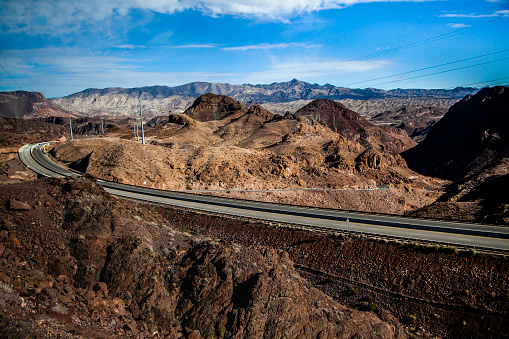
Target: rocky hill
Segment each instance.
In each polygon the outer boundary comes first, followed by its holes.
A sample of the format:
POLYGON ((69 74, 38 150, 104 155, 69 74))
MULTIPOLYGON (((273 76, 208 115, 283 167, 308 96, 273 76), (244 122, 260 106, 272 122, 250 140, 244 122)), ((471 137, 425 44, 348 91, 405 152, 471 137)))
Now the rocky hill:
POLYGON ((201 96, 193 102, 193 104, 183 113, 198 121, 203 121, 220 120, 226 117, 243 115, 247 109, 243 104, 224 95, 217 95, 210 93, 208 93, 201 96))
POLYGON ((444 118, 431 128, 426 139, 416 147, 402 153, 409 166, 421 173, 455 181, 447 187, 446 192, 436 203, 413 213, 413 215, 509 225, 509 200, 506 193, 509 188, 509 89, 505 87, 484 88, 474 96, 467 96, 451 108, 444 118))
POLYGON ((413 149, 406 151, 403 155, 410 167, 424 174, 452 180, 457 180, 475 173, 509 155, 509 89, 505 87, 484 88, 474 96, 468 95, 452 107, 441 120, 431 128, 426 139, 413 149))
POLYGON ((116 199, 87 179, 67 180, 43 179, 34 182, 0 186, 2 201, 0 208, 0 306, 0 336, 11 338, 54 337, 71 338, 146 338, 163 337, 208 338, 212 337, 275 338, 293 337, 322 338, 353 337, 369 333, 370 337, 405 338, 402 327, 393 317, 391 323, 382 321, 373 313, 346 308, 310 285, 297 274, 287 253, 258 245, 242 246, 180 232, 175 225, 148 206, 116 199))
POLYGON ((328 84, 324 85, 312 84, 294 79, 288 82, 276 83, 265 85, 233 85, 222 83, 215 83, 195 82, 175 87, 157 86, 134 88, 120 88, 90 89, 61 98, 50 99, 63 107, 70 103, 71 108, 85 115, 112 115, 126 117, 138 113, 140 102, 147 117, 162 115, 172 112, 181 113, 191 105, 195 99, 204 94, 209 93, 228 96, 247 105, 269 102, 273 103, 324 98, 333 100, 354 99, 360 100, 394 98, 418 98, 422 100, 426 98, 432 102, 438 99, 458 99, 468 94, 474 93, 478 90, 474 88, 458 88, 451 90, 397 89, 388 91, 377 89, 354 89, 339 87, 328 84))
POLYGON ((295 114, 307 117, 313 121, 317 122, 326 126, 340 135, 344 136, 348 139, 359 143, 367 149, 372 149, 393 154, 397 154, 416 145, 416 143, 402 130, 388 126, 376 126, 372 124, 355 112, 347 108, 340 103, 327 99, 317 99, 306 105, 295 113, 295 114))
MULTIPOLYGON (((142 146, 134 141, 131 133, 124 135, 122 139, 110 138, 83 140, 57 145, 50 153, 63 162, 80 164, 80 169, 91 175, 131 184, 164 189, 216 191, 220 194, 251 190, 275 190, 276 194, 262 194, 257 199, 272 201, 328 206, 329 207, 347 206, 352 209, 401 213, 430 203, 435 199, 422 189, 430 183, 411 183, 408 178, 416 176, 397 153, 414 142, 400 130, 401 135, 393 134, 391 127, 373 126, 360 118, 367 127, 360 130, 352 129, 358 140, 352 139, 347 135, 339 135, 323 124, 295 114, 275 115, 256 105, 246 108, 242 104, 224 96, 208 94, 198 98, 188 114, 207 121, 195 120, 187 114, 172 114, 164 118, 154 118, 149 124, 152 128, 146 130, 147 145, 142 146), (389 185, 395 188, 373 192, 384 196, 383 203, 366 204, 361 197, 369 193, 358 192, 354 189, 376 189, 378 185, 389 185), (296 191, 305 188, 322 189, 320 199, 308 199, 309 195, 317 192, 296 191), (217 111, 222 120, 213 120, 211 102, 218 102, 217 111), (336 191, 336 189, 353 189, 353 191, 336 191), (349 194, 353 195, 351 199, 345 198, 349 194)), ((352 119, 358 117, 352 112, 352 119)))
MULTIPOLYGON (((68 111, 56 104, 50 101, 42 94, 37 92, 16 91, 14 92, 0 92, 0 117, 27 119, 54 116, 68 116, 68 111)), ((77 115, 73 112, 70 113, 74 117, 77 115)))

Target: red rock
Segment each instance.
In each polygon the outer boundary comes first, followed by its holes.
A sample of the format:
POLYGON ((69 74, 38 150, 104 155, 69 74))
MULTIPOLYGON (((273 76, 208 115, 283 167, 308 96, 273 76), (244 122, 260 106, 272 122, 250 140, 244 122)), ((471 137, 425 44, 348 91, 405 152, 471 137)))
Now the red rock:
POLYGON ((19 211, 27 211, 31 209, 31 206, 27 204, 12 198, 10 199, 9 200, 9 208, 10 210, 19 211))
POLYGON ((11 239, 10 244, 11 242, 11 247, 14 248, 20 248, 22 247, 20 242, 18 238, 15 237, 11 239))
POLYGON ((59 250, 64 250, 65 249, 65 245, 61 243, 59 243, 58 245, 57 243, 57 248, 61 249, 59 250))
POLYGON ((199 330, 195 330, 191 332, 187 337, 187 339, 200 339, 202 338, 201 334, 199 330))

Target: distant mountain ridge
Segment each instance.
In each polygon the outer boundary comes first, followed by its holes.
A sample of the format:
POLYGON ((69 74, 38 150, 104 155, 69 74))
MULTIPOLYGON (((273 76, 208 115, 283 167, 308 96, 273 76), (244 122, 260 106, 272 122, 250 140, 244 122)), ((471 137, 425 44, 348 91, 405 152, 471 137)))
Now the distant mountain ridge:
POLYGON ((477 88, 435 89, 396 89, 388 91, 374 88, 362 89, 354 89, 339 87, 328 84, 323 85, 313 84, 294 79, 287 82, 275 83, 263 85, 253 85, 249 84, 237 85, 222 83, 194 82, 174 87, 162 86, 153 86, 133 88, 118 88, 88 89, 65 97, 50 99, 55 103, 64 107, 70 106, 72 110, 80 111, 84 116, 129 117, 139 112, 140 102, 142 107, 144 116, 148 118, 173 113, 183 113, 199 96, 209 93, 227 96, 248 106, 264 103, 283 103, 302 100, 312 100, 320 98, 335 100, 344 100, 349 99, 362 100, 392 98, 417 98, 421 101, 429 100, 434 102, 438 99, 458 100, 469 94, 477 93, 477 88))
POLYGON ((401 89, 385 90, 373 88, 356 89, 334 86, 330 84, 321 85, 308 83, 294 79, 287 82, 254 85, 250 84, 236 85, 224 83, 194 82, 173 87, 163 86, 152 86, 133 88, 121 88, 87 89, 63 98, 82 98, 97 95, 126 94, 137 99, 160 99, 172 96, 183 96, 198 97, 207 93, 225 95, 247 104, 252 101, 275 102, 322 98, 334 100, 347 99, 360 99, 364 100, 376 98, 395 97, 419 97, 442 98, 461 98, 468 94, 476 93, 479 89, 470 87, 458 87, 454 89, 401 89))

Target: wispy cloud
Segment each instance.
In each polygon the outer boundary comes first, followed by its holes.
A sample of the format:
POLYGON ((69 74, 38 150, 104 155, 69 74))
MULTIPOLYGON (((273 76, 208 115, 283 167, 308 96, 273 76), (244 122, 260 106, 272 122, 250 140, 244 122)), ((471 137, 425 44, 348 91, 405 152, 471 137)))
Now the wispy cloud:
POLYGON ((171 48, 215 48, 219 45, 213 44, 187 44, 187 45, 169 46, 171 48))
POLYGON ((124 44, 120 45, 114 46, 115 48, 122 49, 126 49, 130 50, 137 49, 142 49, 146 48, 146 46, 140 45, 127 44, 124 44))
POLYGON ((273 44, 263 43, 261 44, 252 45, 248 45, 233 47, 224 47, 223 50, 228 51, 238 51, 259 50, 283 49, 290 48, 319 48, 323 46, 319 44, 295 43, 281 43, 273 44))
POLYGON ((466 28, 472 26, 470 25, 469 25, 461 23, 451 23, 447 24, 447 25, 453 28, 466 28))
POLYGON ((509 17, 509 10, 501 10, 495 12, 491 14, 478 14, 472 13, 468 14, 458 13, 448 13, 440 15, 439 17, 445 17, 449 18, 453 17, 458 18, 481 18, 496 17, 500 16, 509 17))
MULTIPOLYGON (((7 0, 0 0, 0 16, 2 20, 2 30, 11 33, 25 33, 35 35, 45 34, 50 35, 64 34, 85 29, 93 30, 96 24, 110 20, 126 20, 134 10, 171 14, 188 10, 195 10, 214 17, 226 15, 248 18, 262 18, 274 21, 287 21, 302 14, 331 9, 339 9, 359 3, 390 2, 394 1, 405 2, 413 2, 417 0, 238 0, 234 1, 228 0, 147 0, 143 1, 135 0, 116 0, 112 1, 96 0, 52 0, 44 1, 22 0, 11 1, 7 0)), ((422 1, 437 1, 435 0, 418 0, 422 1)))

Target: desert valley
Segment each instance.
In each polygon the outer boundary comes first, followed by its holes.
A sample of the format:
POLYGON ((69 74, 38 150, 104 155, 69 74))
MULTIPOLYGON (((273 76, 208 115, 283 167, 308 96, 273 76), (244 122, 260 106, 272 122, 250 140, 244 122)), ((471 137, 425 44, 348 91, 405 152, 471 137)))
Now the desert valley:
POLYGON ((506 252, 385 238, 371 235, 322 232, 115 197, 95 182, 97 178, 134 186, 269 203, 378 214, 509 227, 509 91, 507 87, 461 88, 446 90, 358 90, 293 81, 268 85, 240 85, 195 83, 174 87, 89 89, 66 97, 48 99, 38 92, 0 92, 0 228, 0 335, 10 338, 155 338, 413 338, 506 337, 509 332, 509 261, 506 252), (42 178, 25 167, 16 154, 22 145, 53 140, 46 151, 53 161, 82 174, 80 178, 42 178), (146 118, 140 123, 140 109, 146 118))

